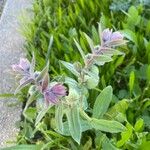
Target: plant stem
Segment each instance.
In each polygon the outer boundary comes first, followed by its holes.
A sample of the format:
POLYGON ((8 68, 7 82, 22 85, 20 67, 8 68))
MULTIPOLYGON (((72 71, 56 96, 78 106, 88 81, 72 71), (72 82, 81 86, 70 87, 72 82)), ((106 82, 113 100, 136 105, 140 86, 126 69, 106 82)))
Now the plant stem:
POLYGON ((86 114, 84 110, 80 109, 80 114, 82 118, 90 122, 92 119, 86 114))

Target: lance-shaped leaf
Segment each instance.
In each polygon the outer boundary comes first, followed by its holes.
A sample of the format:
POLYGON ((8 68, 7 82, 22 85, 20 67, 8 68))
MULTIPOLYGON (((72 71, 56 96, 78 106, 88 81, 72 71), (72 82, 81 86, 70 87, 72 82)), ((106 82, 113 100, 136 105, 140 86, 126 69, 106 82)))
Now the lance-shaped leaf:
POLYGON ((125 126, 124 126, 120 123, 116 121, 113 121, 101 119, 91 118, 90 124, 94 129, 107 132, 112 133, 116 133, 121 132, 126 130, 125 126))
POLYGON ((102 34, 102 28, 100 23, 98 23, 98 30, 100 41, 101 45, 103 45, 102 34))
POLYGON ((82 57, 85 62, 85 55, 83 51, 78 42, 74 39, 74 41, 82 57))
POLYGON ((85 33, 84 34, 85 36, 89 45, 92 52, 94 52, 94 44, 91 38, 85 33))
POLYGON ((33 52, 32 56, 32 60, 30 66, 30 74, 34 74, 35 64, 35 54, 33 52))
POLYGON ((123 55, 124 53, 112 48, 106 47, 103 48, 102 47, 100 52, 104 55, 112 56, 115 55, 123 55))
POLYGON ((130 93, 133 91, 135 82, 135 74, 133 70, 130 74, 129 81, 129 85, 130 93))
POLYGON ((107 139, 107 137, 104 133, 101 138, 102 138, 102 146, 103 150, 120 150, 118 148, 113 145, 109 139, 108 137, 107 139))
POLYGON ((24 113, 31 103, 35 100, 36 100, 38 93, 38 91, 35 91, 29 98, 26 103, 26 105, 24 109, 23 113, 24 115, 24 113))
POLYGON ((113 41, 109 41, 104 44, 104 46, 111 46, 109 47, 114 46, 116 47, 117 46, 124 45, 129 41, 125 40, 111 40, 113 41))
POLYGON ((28 79, 22 83, 22 84, 18 86, 14 93, 15 95, 22 89, 34 81, 34 79, 32 78, 30 78, 28 79))
POLYGON ((67 121, 68 119, 69 130, 72 137, 78 144, 80 144, 81 134, 82 130, 80 122, 79 113, 79 108, 78 106, 74 106, 70 108, 68 108, 67 112, 66 110, 67 121))
POLYGON ((128 108, 128 102, 129 104, 128 100, 124 99, 120 101, 115 104, 115 105, 108 109, 109 110, 105 113, 104 117, 108 119, 112 119, 116 118, 116 117, 119 113, 124 114, 125 114, 125 113, 128 108))
POLYGON ((93 117, 96 118, 102 118, 103 116, 106 112, 112 99, 112 88, 113 87, 109 86, 104 89, 103 90, 98 96, 96 99, 95 104, 94 102, 93 113, 93 117))
POLYGON ((51 34, 50 38, 47 52, 46 57, 46 65, 48 63, 50 55, 51 47, 52 49, 53 40, 53 36, 51 34))
MULTIPOLYGON (((92 129, 92 127, 88 122, 88 121, 81 119, 80 118, 81 128, 82 128, 82 132, 92 129)), ((62 134, 66 136, 70 136, 71 135, 69 129, 68 131, 69 126, 68 121, 64 122, 63 125, 64 129, 62 134)))
POLYGON ((40 73, 37 77, 36 80, 37 82, 41 81, 48 72, 49 68, 49 61, 46 66, 40 73))
POLYGON ((73 79, 69 77, 65 77, 65 82, 63 83, 68 84, 69 87, 77 87, 78 85, 78 83, 73 79))
POLYGON ((112 58, 111 57, 106 55, 107 56, 103 55, 94 55, 93 57, 95 61, 94 63, 98 65, 103 65, 107 62, 113 61, 112 60, 112 58))
POLYGON ((47 108, 43 108, 38 114, 35 122, 35 126, 37 126, 42 119, 52 106, 53 105, 49 105, 47 108))
POLYGON ((64 61, 60 61, 64 66, 76 76, 78 77, 79 76, 79 72, 75 69, 74 65, 70 63, 64 61))
POLYGON ((64 133, 64 129, 63 120, 64 111, 63 110, 63 106, 61 102, 60 104, 55 107, 55 113, 56 127, 56 131, 57 131, 62 134, 64 133))

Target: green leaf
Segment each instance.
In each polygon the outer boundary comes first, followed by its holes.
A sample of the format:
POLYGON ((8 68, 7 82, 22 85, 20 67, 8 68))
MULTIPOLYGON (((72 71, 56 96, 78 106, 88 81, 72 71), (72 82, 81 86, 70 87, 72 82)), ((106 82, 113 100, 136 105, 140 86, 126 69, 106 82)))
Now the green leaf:
POLYGON ((147 73, 147 81, 149 84, 150 80, 150 65, 148 65, 146 73, 147 73))
POLYGON ((16 145, 18 146, 14 146, 1 149, 2 150, 41 150, 42 145, 16 145))
POLYGON ((89 45, 92 52, 94 52, 94 44, 91 38, 85 33, 84 34, 89 45))
MULTIPOLYGON (((86 83, 88 89, 93 89, 98 85, 99 81, 99 76, 95 74, 91 73, 90 75, 86 75, 85 77, 86 83)), ((89 71, 89 73, 90 73, 90 72, 89 71)))
POLYGON ((115 105, 108 109, 109 110, 105 113, 105 117, 109 119, 114 119, 118 114, 119 113, 125 114, 127 109, 128 109, 128 102, 129 104, 128 100, 124 99, 120 101, 115 104, 115 105))
POLYGON ((52 47, 53 41, 53 36, 51 35, 50 37, 49 44, 46 57, 46 64, 47 64, 50 57, 50 51, 52 47))
POLYGON ((137 38, 135 32, 132 31, 128 29, 123 30, 121 32, 123 33, 124 37, 125 37, 137 45, 138 45, 137 40, 137 38))
POLYGON ((66 113, 67 118, 69 126, 69 130, 72 137, 78 144, 80 144, 81 134, 82 130, 80 122, 79 113, 79 107, 77 106, 72 106, 70 109, 69 107, 66 113))
POLYGON ((88 139, 84 145, 82 149, 83 150, 88 150, 92 149, 92 141, 91 137, 88 137, 88 139))
POLYGON ((107 132, 112 133, 116 133, 124 131, 126 128, 120 123, 116 121, 112 121, 101 119, 91 118, 91 121, 89 122, 94 129, 107 132))
POLYGON ((37 126, 42 119, 52 106, 50 106, 46 108, 42 108, 44 109, 42 110, 38 113, 35 123, 35 126, 37 126))
POLYGON ((95 64, 99 65, 103 65, 107 62, 113 61, 112 60, 112 58, 111 57, 106 55, 107 56, 103 55, 96 55, 94 56, 95 64))
POLYGON ((135 74, 133 70, 130 74, 129 81, 129 85, 130 93, 133 91, 135 79, 135 74))
POLYGON ((32 83, 34 80, 31 78, 29 79, 22 84, 18 86, 14 93, 15 95, 21 90, 25 87, 32 83))
POLYGON ((144 140, 141 145, 140 144, 139 150, 149 150, 150 145, 150 141, 146 141, 144 140))
POLYGON ((120 150, 117 148, 113 145, 112 145, 110 141, 104 133, 103 135, 102 148, 102 150, 120 150))
POLYGON ((74 41, 81 55, 83 59, 84 61, 85 59, 85 55, 83 51, 78 42, 74 39, 74 41))
POLYGON ((111 48, 107 48, 107 47, 103 49, 106 50, 102 52, 104 53, 102 54, 110 56, 117 55, 123 55, 124 53, 115 49, 111 48))
POLYGON ((37 82, 41 81, 48 72, 49 68, 49 61, 43 70, 42 70, 36 79, 37 82))
POLYGON ((38 93, 38 91, 35 91, 29 98, 26 103, 26 105, 24 109, 23 113, 24 115, 24 113, 30 104, 35 100, 36 100, 38 93))
POLYGON ((92 65, 90 68, 90 70, 86 71, 85 69, 84 72, 86 74, 84 78, 86 85, 87 88, 89 89, 93 89, 98 85, 99 81, 99 70, 97 66, 96 65, 92 65))
MULTIPOLYGON (((82 127, 82 132, 92 129, 91 125, 88 123, 88 121, 81 119, 80 118, 81 129, 82 127)), ((63 123, 64 129, 62 134, 68 136, 70 136, 71 135, 69 129, 68 131, 69 128, 68 121, 67 121, 63 123)))
POLYGON ((56 129, 59 133, 63 133, 64 131, 63 120, 64 110, 63 112, 63 107, 62 103, 58 105, 54 108, 56 109, 55 112, 56 128, 56 129))
POLYGON ((122 146, 129 140, 132 135, 132 127, 128 122, 126 126, 127 130, 121 133, 121 138, 117 143, 117 147, 121 147, 122 146))
POLYGON ((78 77, 79 76, 79 72, 75 69, 74 65, 68 62, 62 61, 60 61, 64 66, 76 76, 78 77))
POLYGON ((100 40, 101 46, 103 41, 102 38, 102 28, 100 23, 98 23, 98 31, 100 40))
POLYGON ((107 86, 98 96, 96 99, 95 104, 94 102, 93 113, 93 117, 96 118, 102 118, 103 116, 106 112, 112 99, 112 88, 111 86, 107 86))
POLYGON ((25 118, 32 122, 33 124, 33 119, 35 119, 36 115, 36 108, 30 107, 27 109, 26 110, 24 113, 25 118))
POLYGON ((138 132, 142 130, 144 123, 143 118, 142 120, 141 118, 137 120, 134 126, 135 131, 138 132))
POLYGON ((77 87, 78 85, 78 83, 73 79, 69 77, 65 77, 65 84, 68 84, 70 88, 71 87, 77 87))

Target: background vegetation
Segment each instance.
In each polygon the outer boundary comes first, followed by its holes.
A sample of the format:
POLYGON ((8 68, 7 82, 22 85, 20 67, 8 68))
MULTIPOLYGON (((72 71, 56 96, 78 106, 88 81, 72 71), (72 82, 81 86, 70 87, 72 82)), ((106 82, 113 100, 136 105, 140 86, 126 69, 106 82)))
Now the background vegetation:
POLYGON ((36 112, 34 105, 30 107, 28 115, 30 121, 23 118, 21 123, 19 123, 21 130, 18 139, 18 144, 45 144, 44 149, 81 149, 85 150, 92 149, 102 149, 106 150, 111 149, 139 149, 146 150, 150 145, 150 94, 150 14, 149 16, 150 6, 150 2, 147 0, 129 0, 125 1, 121 0, 58 0, 35 0, 33 7, 33 18, 29 21, 25 19, 22 32, 27 40, 25 46, 29 59, 33 51, 35 52, 37 63, 36 68, 41 70, 48 60, 50 60, 50 77, 52 78, 56 75, 70 73, 60 65, 59 60, 64 60, 72 62, 80 59, 80 56, 74 43, 73 39, 77 39, 86 53, 89 48, 83 32, 87 33, 94 41, 96 45, 99 43, 98 39, 97 30, 98 26, 97 22, 101 22, 103 28, 112 28, 115 30, 120 30, 129 41, 126 46, 125 46, 119 50, 125 53, 125 55, 120 57, 115 57, 113 62, 105 64, 104 67, 100 68, 100 83, 96 90, 90 92, 90 96, 88 102, 91 108, 93 107, 95 97, 99 94, 100 91, 108 85, 113 86, 113 100, 107 113, 108 115, 113 114, 119 121, 126 119, 127 121, 126 126, 128 130, 120 134, 107 134, 104 136, 97 132, 85 132, 82 138, 81 144, 80 146, 69 137, 64 137, 52 130, 54 112, 52 110, 46 115, 38 129, 34 130, 34 123, 36 112))

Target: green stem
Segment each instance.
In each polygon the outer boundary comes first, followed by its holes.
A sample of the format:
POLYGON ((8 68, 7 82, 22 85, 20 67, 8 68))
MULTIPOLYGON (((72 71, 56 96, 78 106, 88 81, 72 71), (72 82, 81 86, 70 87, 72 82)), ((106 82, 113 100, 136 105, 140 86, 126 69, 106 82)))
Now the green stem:
POLYGON ((80 109, 80 114, 82 118, 90 122, 92 119, 86 114, 84 110, 80 109))

